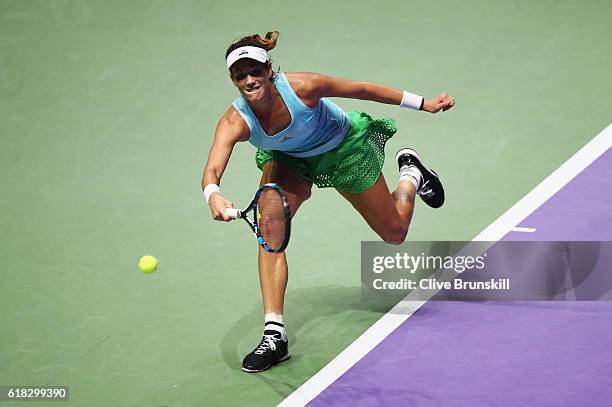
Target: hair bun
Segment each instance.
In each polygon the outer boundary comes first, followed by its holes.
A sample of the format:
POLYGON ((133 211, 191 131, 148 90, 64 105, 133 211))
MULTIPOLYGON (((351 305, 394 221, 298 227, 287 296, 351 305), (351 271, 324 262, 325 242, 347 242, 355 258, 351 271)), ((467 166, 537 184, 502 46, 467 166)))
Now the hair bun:
POLYGON ((228 48, 226 52, 226 59, 229 54, 233 50, 243 46, 257 46, 269 51, 275 48, 277 44, 277 40, 280 34, 278 31, 271 31, 266 33, 265 37, 263 39, 259 34, 255 34, 248 36, 243 37, 231 44, 228 48))

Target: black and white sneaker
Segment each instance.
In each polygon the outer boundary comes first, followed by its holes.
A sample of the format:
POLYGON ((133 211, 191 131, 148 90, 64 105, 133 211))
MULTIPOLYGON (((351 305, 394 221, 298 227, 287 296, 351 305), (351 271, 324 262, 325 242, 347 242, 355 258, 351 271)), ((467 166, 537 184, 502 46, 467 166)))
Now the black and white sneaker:
POLYGON ((286 337, 282 337, 280 333, 268 334, 271 331, 265 331, 260 343, 254 351, 250 353, 243 359, 242 370, 249 373, 254 373, 263 371, 277 364, 290 358, 288 350, 288 341, 286 337))
POLYGON ((396 157, 400 171, 403 166, 415 166, 420 172, 422 176, 422 180, 421 185, 417 188, 417 193, 426 204, 434 208, 438 208, 442 206, 445 199, 443 186, 437 175, 434 171, 427 168, 422 164, 417 152, 409 148, 404 148, 397 152, 396 157))

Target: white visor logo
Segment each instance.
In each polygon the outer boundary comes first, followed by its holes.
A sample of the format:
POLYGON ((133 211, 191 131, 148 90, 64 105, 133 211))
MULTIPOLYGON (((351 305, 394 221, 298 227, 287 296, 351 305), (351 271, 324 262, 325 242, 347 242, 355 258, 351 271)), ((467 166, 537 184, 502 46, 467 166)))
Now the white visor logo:
POLYGON ((226 61, 228 70, 237 60, 245 58, 250 58, 262 63, 269 61, 269 56, 266 50, 262 48, 251 46, 244 46, 246 47, 241 47, 234 50, 229 54, 226 61))

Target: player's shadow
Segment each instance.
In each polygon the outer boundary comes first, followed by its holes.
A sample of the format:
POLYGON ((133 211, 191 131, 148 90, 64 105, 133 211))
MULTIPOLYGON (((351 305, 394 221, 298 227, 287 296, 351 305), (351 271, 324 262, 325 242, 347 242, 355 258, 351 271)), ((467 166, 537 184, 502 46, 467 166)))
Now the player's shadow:
MULTIPOLYGON (((397 300, 363 301, 360 287, 325 286, 321 287, 287 291, 286 308, 290 311, 287 320, 290 349, 299 343, 302 327, 308 326, 312 327, 313 320, 333 316, 348 310, 357 310, 375 313, 378 318, 388 311, 396 304, 397 300)), ((261 337, 253 335, 253 331, 261 329, 262 314, 261 303, 253 304, 252 310, 235 321, 234 325, 226 332, 220 343, 220 349, 223 357, 229 368, 237 372, 240 371, 243 357, 251 350, 240 349, 240 344, 248 337, 253 336, 252 348, 256 346, 261 337)), ((250 375, 263 381, 280 395, 285 396, 291 393, 303 382, 304 370, 300 363, 294 363, 302 357, 296 353, 291 353, 291 362, 282 364, 263 374, 250 375)), ((356 333, 347 322, 346 326, 338 325, 333 327, 333 335, 337 338, 349 338, 356 333)), ((327 341, 336 340, 332 337, 327 337, 327 341)), ((307 327, 303 329, 312 329, 307 327)))

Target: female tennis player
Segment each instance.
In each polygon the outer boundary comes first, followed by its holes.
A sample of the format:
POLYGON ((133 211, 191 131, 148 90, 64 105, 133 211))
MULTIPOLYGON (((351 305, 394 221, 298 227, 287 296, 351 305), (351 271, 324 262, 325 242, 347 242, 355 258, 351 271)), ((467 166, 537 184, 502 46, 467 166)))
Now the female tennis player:
MULTIPOLYGON (((269 51, 275 48, 279 32, 273 31, 262 38, 258 35, 247 36, 232 44, 225 55, 230 78, 240 94, 220 119, 215 130, 215 136, 203 174, 202 187, 214 220, 227 221, 231 219, 225 210, 234 206, 220 191, 219 184, 235 144, 248 141, 256 147, 255 161, 262 174, 261 183, 277 183, 285 190, 292 216, 310 196, 313 183, 319 187, 333 187, 352 204, 370 226, 385 242, 400 243, 404 241, 411 221, 416 193, 431 207, 440 207, 444 201, 443 187, 436 173, 425 167, 414 150, 407 148, 396 153, 399 169, 399 180, 395 190, 390 193, 382 172, 385 142, 397 131, 393 119, 375 119, 362 112, 345 112, 327 98, 334 97, 366 100, 434 113, 448 110, 454 106, 454 98, 444 93, 431 100, 411 93, 380 84, 342 79, 314 73, 273 73, 269 51)), ((259 372, 289 358, 288 343, 283 323, 283 309, 288 270, 285 253, 268 253, 260 247, 258 265, 265 317, 263 338, 256 349, 245 357, 242 369, 247 372, 259 372)))

